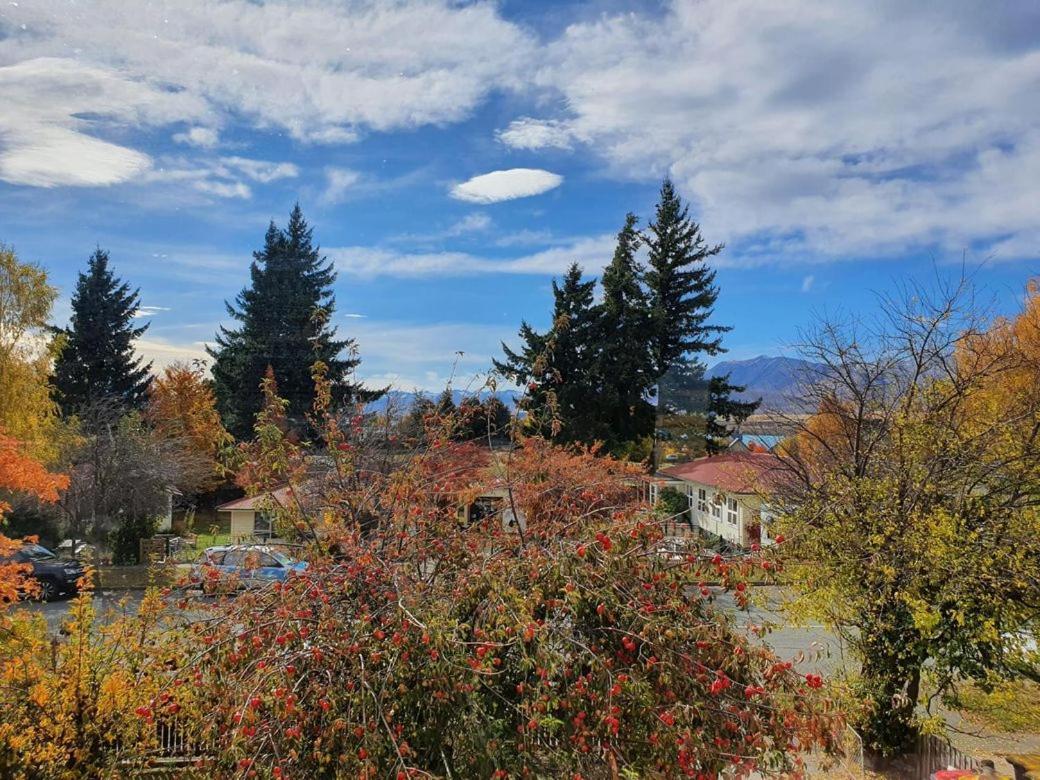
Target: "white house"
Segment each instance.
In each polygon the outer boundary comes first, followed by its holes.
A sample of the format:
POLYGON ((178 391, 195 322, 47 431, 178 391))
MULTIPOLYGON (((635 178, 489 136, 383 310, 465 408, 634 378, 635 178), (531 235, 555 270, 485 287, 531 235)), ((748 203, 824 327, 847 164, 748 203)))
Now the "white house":
POLYGON ((656 490, 670 487, 687 496, 689 504, 688 519, 693 527, 738 546, 747 547, 754 543, 768 541, 762 529, 769 512, 762 502, 771 479, 779 473, 779 462, 775 456, 769 453, 741 451, 728 451, 717 455, 705 457, 659 471, 656 476, 661 480, 656 490))

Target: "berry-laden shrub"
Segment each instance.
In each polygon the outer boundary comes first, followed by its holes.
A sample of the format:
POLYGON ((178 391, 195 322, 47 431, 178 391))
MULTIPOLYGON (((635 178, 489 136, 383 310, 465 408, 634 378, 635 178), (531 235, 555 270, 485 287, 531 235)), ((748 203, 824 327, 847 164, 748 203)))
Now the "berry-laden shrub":
MULTIPOLYGON (((218 604, 215 618, 196 624, 198 654, 178 670, 177 683, 205 708, 189 707, 202 740, 215 746, 203 769, 215 776, 411 778, 444 777, 716 777, 721 773, 798 773, 805 750, 829 744, 835 725, 815 680, 800 676, 715 607, 705 581, 722 581, 744 603, 743 577, 756 564, 699 557, 670 560, 653 553, 662 537, 651 512, 638 501, 637 473, 620 463, 530 440, 508 455, 489 455, 431 434, 427 451, 399 458, 381 475, 355 473, 359 448, 337 446, 338 429, 329 429, 330 479, 322 481, 323 529, 335 539, 336 560, 315 549, 307 572, 218 604), (458 507, 474 496, 493 494, 522 522, 508 532, 497 515, 466 524, 458 507), (377 516, 364 533, 349 518, 377 516)), ((277 463, 280 474, 295 473, 291 462, 298 454, 265 427, 253 463, 277 463)), ((312 476, 304 494, 313 502, 318 481, 312 476)), ((183 706, 175 690, 164 706, 183 706)))

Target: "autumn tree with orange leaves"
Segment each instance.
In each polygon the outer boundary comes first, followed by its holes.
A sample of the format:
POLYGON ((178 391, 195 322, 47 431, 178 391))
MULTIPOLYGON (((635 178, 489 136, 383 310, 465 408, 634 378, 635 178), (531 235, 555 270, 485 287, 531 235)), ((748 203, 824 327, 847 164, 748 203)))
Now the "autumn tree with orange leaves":
MULTIPOLYGON (((17 493, 31 495, 43 502, 53 502, 58 499, 59 493, 69 483, 66 476, 50 472, 37 460, 27 453, 24 444, 0 430, 0 523, 11 505, 4 499, 3 493, 17 493)), ((25 569, 23 565, 3 561, 19 547, 20 541, 0 535, 0 602, 7 604, 17 599, 20 592, 26 588, 25 569)))
POLYGON ((216 408, 216 401, 212 384, 206 377, 204 364, 197 362, 193 364, 179 362, 166 367, 161 374, 153 379, 149 387, 145 419, 159 435, 189 450, 208 464, 208 473, 200 475, 200 483, 191 487, 200 491, 212 489, 224 481, 226 470, 222 463, 222 456, 232 444, 232 437, 225 429, 216 408))

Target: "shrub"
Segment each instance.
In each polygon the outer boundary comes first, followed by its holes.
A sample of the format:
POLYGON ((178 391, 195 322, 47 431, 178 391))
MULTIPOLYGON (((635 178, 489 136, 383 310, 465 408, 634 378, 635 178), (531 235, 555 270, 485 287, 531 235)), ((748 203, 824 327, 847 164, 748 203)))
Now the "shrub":
POLYGON ((657 508, 662 511, 665 515, 671 517, 687 511, 689 508, 689 501, 686 495, 671 487, 664 487, 659 492, 657 503, 657 508))
POLYGON ((117 565, 134 565, 140 563, 140 540, 150 538, 155 535, 158 528, 158 520, 153 517, 145 517, 126 515, 120 521, 118 527, 111 533, 111 542, 113 553, 113 562, 117 565))

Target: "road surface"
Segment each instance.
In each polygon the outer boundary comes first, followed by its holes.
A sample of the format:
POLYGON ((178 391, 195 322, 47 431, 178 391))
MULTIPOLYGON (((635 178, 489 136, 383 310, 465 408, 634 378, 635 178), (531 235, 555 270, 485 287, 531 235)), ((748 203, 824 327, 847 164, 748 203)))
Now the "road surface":
MULTIPOLYGON (((143 596, 143 591, 129 590, 110 591, 96 591, 94 598, 94 606, 98 621, 109 622, 121 614, 134 614, 143 596)), ((49 633, 57 634, 67 616, 73 600, 63 598, 49 602, 21 601, 17 608, 42 614, 46 621, 49 633)))

